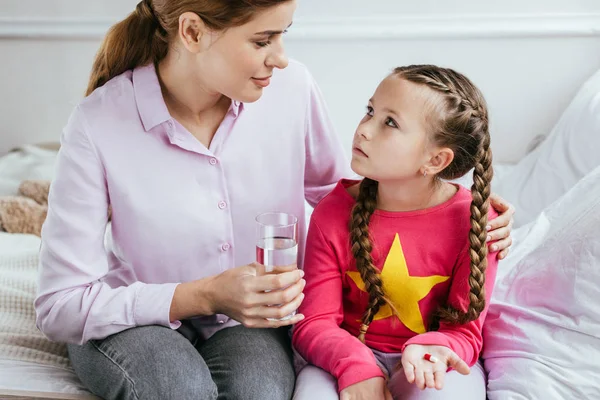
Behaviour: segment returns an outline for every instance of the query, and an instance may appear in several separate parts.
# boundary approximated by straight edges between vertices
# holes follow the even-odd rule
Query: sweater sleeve
[[[427,345],[439,345],[448,347],[453,351],[470,366],[474,365],[478,359],[483,346],[482,327],[487,314],[496,276],[498,263],[497,252],[487,254],[487,268],[485,274],[485,307],[477,320],[461,325],[455,325],[441,322],[438,330],[417,335],[407,341],[402,348],[402,352],[405,347],[412,344]],[[455,268],[448,298],[448,304],[465,312],[469,303],[468,297],[469,293],[470,258],[468,248],[461,255]]]
[[[313,215],[308,232],[306,256],[304,267],[306,284],[304,292],[306,297],[299,311],[305,315],[305,319],[295,325],[292,342],[297,351],[310,363],[319,367],[330,373],[338,380],[338,392],[351,385],[370,378],[384,376],[376,361],[372,351],[355,337],[341,327],[343,319],[342,278],[340,267],[336,259],[334,250],[325,238]]]

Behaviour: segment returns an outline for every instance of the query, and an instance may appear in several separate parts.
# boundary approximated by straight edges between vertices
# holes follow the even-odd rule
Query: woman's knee
[[[133,399],[156,398],[167,399],[196,398],[217,399],[217,388],[205,363],[194,347],[178,333],[167,328],[159,327],[141,327],[131,329],[98,341],[93,340],[81,346],[69,345],[69,354],[75,371],[83,383],[94,393],[106,399]]]
[[[295,383],[295,375],[292,367],[283,366],[282,368],[268,370],[259,368],[247,371],[243,374],[236,374],[232,375],[230,381],[225,385],[226,389],[220,393],[225,399],[264,400],[272,400],[291,399]]]

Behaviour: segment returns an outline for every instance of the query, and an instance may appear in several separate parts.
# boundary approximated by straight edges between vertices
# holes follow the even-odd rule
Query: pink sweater
[[[345,189],[357,182],[342,180],[329,195],[318,204],[312,216],[308,234],[305,263],[306,280],[305,299],[299,311],[307,317],[294,327],[293,344],[299,353],[309,362],[331,373],[338,381],[338,390],[364,380],[383,375],[370,348],[391,353],[401,352],[408,344],[440,345],[449,347],[470,365],[475,364],[482,348],[482,327],[492,290],[497,268],[496,253],[489,254],[486,275],[486,308],[478,320],[458,326],[442,323],[437,331],[427,331],[433,313],[441,304],[448,304],[466,311],[468,302],[470,264],[468,233],[470,229],[470,191],[462,187],[449,201],[428,209],[406,212],[374,211],[369,227],[373,248],[372,256],[375,266],[380,270],[386,294],[401,316],[393,314],[389,306],[381,307],[366,335],[366,346],[357,339],[362,316],[367,307],[368,297],[350,251],[349,222],[354,199]],[[490,208],[490,220],[497,214]]]

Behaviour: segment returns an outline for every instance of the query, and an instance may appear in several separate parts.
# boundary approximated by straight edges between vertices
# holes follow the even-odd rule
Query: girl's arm
[[[482,327],[488,310],[497,270],[498,262],[497,253],[488,253],[487,260],[487,267],[485,275],[485,307],[478,319],[463,325],[457,325],[441,322],[438,330],[420,334],[410,339],[404,344],[402,351],[409,345],[413,344],[428,345],[439,345],[448,347],[470,366],[474,365],[478,360],[482,347]],[[461,256],[454,271],[447,304],[466,312],[468,304],[470,263],[468,248]]]
[[[384,376],[377,363],[371,350],[348,332],[340,327],[343,321],[342,276],[334,250],[324,236],[313,214],[308,233],[305,264],[304,270],[306,283],[305,298],[299,310],[306,318],[295,325],[292,342],[297,351],[310,363],[319,367],[330,373],[337,379],[339,391],[353,384],[371,378]]]

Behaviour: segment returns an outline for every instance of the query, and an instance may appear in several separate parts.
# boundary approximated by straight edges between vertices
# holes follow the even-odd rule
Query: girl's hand
[[[445,375],[448,367],[451,367],[461,374],[466,375],[470,373],[470,369],[466,363],[454,352],[447,347],[435,345],[410,345],[405,348],[401,358],[401,365],[404,370],[406,378],[409,383],[415,383],[419,389],[434,388],[441,390],[444,384]],[[429,354],[437,359],[434,363],[424,358],[425,354]]]
[[[498,195],[492,193],[490,197],[490,204],[500,215],[488,223],[488,241],[498,241],[491,245],[490,249],[492,252],[499,251],[498,256],[500,260],[506,257],[512,244],[512,239],[510,235],[514,221],[513,218],[515,211],[514,207]]]
[[[385,379],[381,377],[374,377],[354,384],[347,387],[340,392],[340,400],[393,400],[391,393],[387,387]]]

